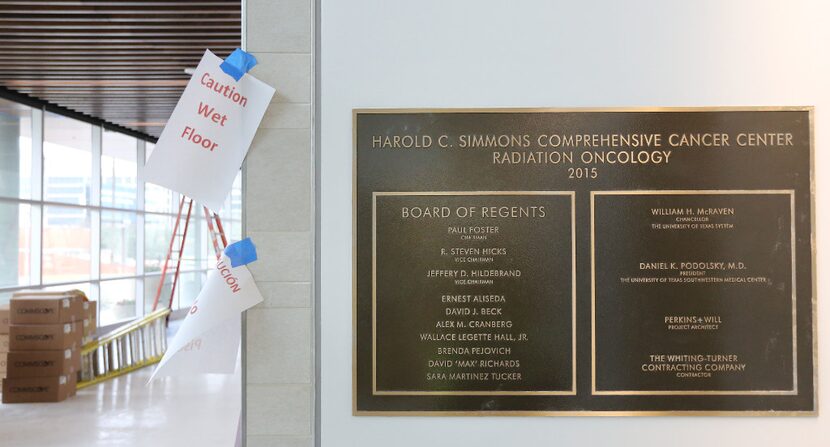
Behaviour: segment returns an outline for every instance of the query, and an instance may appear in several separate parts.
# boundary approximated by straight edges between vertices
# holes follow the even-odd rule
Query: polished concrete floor
[[[154,367],[149,367],[79,391],[76,395],[61,403],[0,405],[0,447],[82,447],[105,446],[110,447],[133,446],[165,447],[170,446],[231,447],[235,444],[240,402],[239,367],[236,375],[203,375],[191,377],[168,377],[157,379],[151,385],[146,383]]]

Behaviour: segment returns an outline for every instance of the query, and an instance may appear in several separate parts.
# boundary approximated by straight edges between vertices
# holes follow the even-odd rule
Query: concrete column
[[[276,93],[247,157],[244,181],[245,232],[257,244],[259,260],[251,265],[251,270],[265,298],[265,302],[247,312],[245,323],[243,398],[245,421],[244,436],[248,447],[273,446],[312,446],[314,442],[314,366],[313,295],[314,214],[312,129],[313,67],[313,0],[245,0],[244,5],[245,49],[256,56],[259,63],[251,72],[258,78],[276,88]]]

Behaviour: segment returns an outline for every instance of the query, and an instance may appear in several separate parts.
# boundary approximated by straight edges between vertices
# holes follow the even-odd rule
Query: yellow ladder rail
[[[166,328],[166,318],[172,311],[168,308],[163,308],[155,311],[143,317],[118,328],[107,334],[84,345],[81,352],[82,364],[77,389],[81,389],[159,362],[167,349]]]

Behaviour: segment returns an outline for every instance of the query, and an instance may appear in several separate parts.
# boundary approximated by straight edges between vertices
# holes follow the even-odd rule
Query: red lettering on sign
[[[216,143],[209,139],[197,133],[195,129],[186,125],[180,137],[192,143],[199,145],[205,149],[212,151],[218,147],[218,143]]]
[[[215,112],[215,108],[201,102],[200,101],[198,108],[198,113],[203,116],[220,125],[220,126],[224,126],[227,119],[227,115],[222,114]]]

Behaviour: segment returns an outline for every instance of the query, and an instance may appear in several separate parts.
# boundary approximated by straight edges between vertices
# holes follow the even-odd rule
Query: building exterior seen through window
[[[79,289],[98,302],[100,325],[107,325],[141,316],[152,308],[178,209],[180,195],[157,185],[144,183],[142,176],[143,166],[154,144],[91,124],[0,98],[0,277],[0,303],[6,302],[15,291],[27,289],[63,290]],[[201,204],[196,204],[192,215],[173,310],[188,307],[198,294],[214,255]],[[219,213],[229,242],[241,239],[241,176],[237,176],[233,189]],[[167,275],[160,306],[169,300],[172,275]]]

